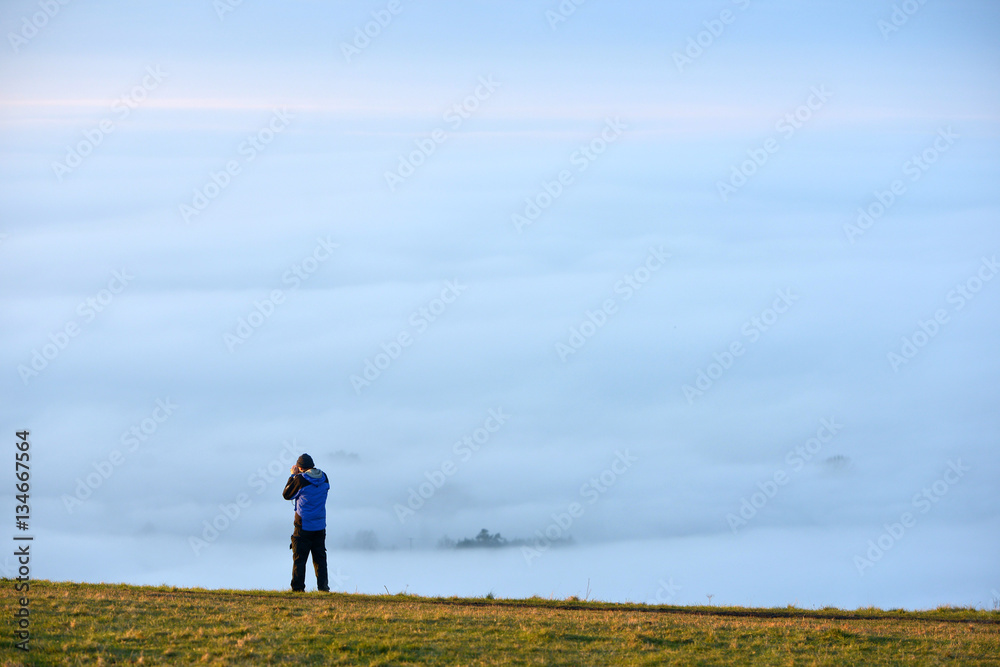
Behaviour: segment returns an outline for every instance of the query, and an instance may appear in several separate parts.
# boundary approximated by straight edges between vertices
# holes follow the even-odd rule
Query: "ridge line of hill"
[[[865,608],[852,611],[833,608],[811,610],[793,607],[782,608],[724,607],[657,605],[629,602],[620,603],[601,601],[547,599],[538,597],[526,598],[493,598],[427,597],[409,594],[369,594],[336,592],[319,595],[315,592],[301,593],[255,589],[210,589],[144,585],[36,580],[34,584],[49,584],[99,588],[140,589],[147,595],[165,597],[183,595],[195,597],[229,595],[254,598],[301,599],[315,600],[321,597],[344,601],[393,601],[440,605],[479,607],[531,608],[582,611],[607,611],[757,618],[803,618],[825,620],[904,620],[914,622],[1000,624],[1000,612],[963,608],[944,607],[933,610],[883,610],[875,608]]]

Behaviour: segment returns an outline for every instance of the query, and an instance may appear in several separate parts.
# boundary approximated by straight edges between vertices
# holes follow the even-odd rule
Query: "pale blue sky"
[[[989,2],[926,3],[891,35],[878,28],[894,11],[892,2],[587,2],[553,30],[545,17],[559,2],[410,2],[349,62],[340,47],[388,3],[244,2],[220,20],[209,0],[174,3],[70,2],[15,49],[10,40],[39,9],[38,2],[6,2],[0,14],[0,215],[5,429],[31,428],[36,441],[34,512],[39,538],[86,548],[117,535],[139,554],[176,550],[176,567],[77,566],[53,554],[48,577],[214,584],[216,572],[188,548],[188,539],[292,438],[333,476],[330,539],[374,529],[383,545],[432,547],[443,534],[461,538],[484,528],[530,538],[625,446],[641,459],[570,532],[583,545],[655,540],[665,555],[682,535],[705,540],[702,553],[759,554],[763,543],[792,553],[820,535],[844,553],[796,565],[796,577],[829,577],[829,589],[810,590],[805,604],[974,604],[1000,583],[997,481],[998,281],[983,281],[1000,249],[997,216],[1000,8]],[[852,559],[958,458],[974,468],[925,515],[879,570],[860,578]],[[511,413],[509,423],[405,524],[392,511],[498,406]],[[735,536],[726,519],[830,417],[844,429]],[[278,481],[217,544],[277,556],[290,522]],[[71,514],[64,499],[122,444],[120,436],[168,397],[181,406]],[[611,298],[608,321],[565,363],[557,350]],[[566,171],[570,179],[551,205],[519,233],[512,220]],[[413,339],[368,387],[351,382],[401,333]],[[732,21],[680,72],[674,57],[725,11]],[[736,342],[745,350],[693,401],[683,391]],[[894,369],[891,359],[941,309],[947,320],[909,362]],[[895,182],[901,194],[862,236],[844,231]],[[437,131],[445,137],[393,191],[385,178]],[[971,565],[947,548],[925,550],[945,528],[992,565]],[[276,289],[282,300],[241,345],[226,342]],[[424,328],[413,314],[434,304],[449,280],[467,287]],[[944,568],[956,574],[935,591],[911,591],[903,574],[924,578]],[[25,369],[73,324],[76,334],[33,374]],[[764,331],[751,318],[770,318],[779,290],[797,297]],[[718,192],[735,168],[754,172],[723,201]],[[642,275],[651,247],[671,253],[663,268]],[[481,96],[456,128],[447,112],[477,93]],[[616,287],[626,275],[650,278],[630,299]],[[444,567],[422,593],[456,591]],[[736,605],[769,588],[764,577],[733,594]],[[184,219],[197,191],[214,194],[203,211]],[[122,269],[131,277],[120,294],[101,293]],[[86,299],[109,299],[89,320]],[[689,590],[712,586],[691,570]],[[351,466],[333,455],[340,450],[359,454]],[[68,154],[83,150],[79,165],[66,170]],[[766,163],[741,166],[763,150]],[[800,114],[794,133],[781,119]],[[601,154],[580,158],[591,141]],[[955,294],[981,286],[971,301]]]

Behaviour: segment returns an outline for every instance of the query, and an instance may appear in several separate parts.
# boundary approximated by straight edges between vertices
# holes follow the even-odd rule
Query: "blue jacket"
[[[326,474],[316,467],[307,471],[291,476],[285,486],[282,494],[285,499],[294,501],[295,511],[294,525],[304,530],[312,531],[325,530],[326,526],[326,512],[325,505],[330,486],[329,480]]]

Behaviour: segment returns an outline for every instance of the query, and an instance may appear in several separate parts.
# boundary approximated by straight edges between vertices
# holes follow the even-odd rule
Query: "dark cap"
[[[304,470],[308,470],[314,468],[314,463],[312,458],[308,453],[303,453],[296,462],[296,464],[300,469]]]

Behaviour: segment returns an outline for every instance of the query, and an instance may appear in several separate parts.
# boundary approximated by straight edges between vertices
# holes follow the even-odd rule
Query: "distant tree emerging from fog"
[[[456,544],[456,548],[493,548],[506,546],[507,542],[499,533],[491,534],[484,527],[474,539],[463,539]]]
[[[532,546],[536,541],[521,538],[509,539],[502,537],[500,533],[491,534],[485,527],[473,538],[467,538],[456,541],[446,536],[442,537],[438,542],[438,548],[444,549],[455,548],[463,549],[472,548],[494,548],[509,547]],[[568,546],[574,543],[571,536],[545,541],[549,546]]]
[[[349,452],[344,450],[339,450],[331,454],[328,454],[328,459],[331,463],[344,464],[355,464],[360,462],[360,458],[358,454],[353,452]]]

